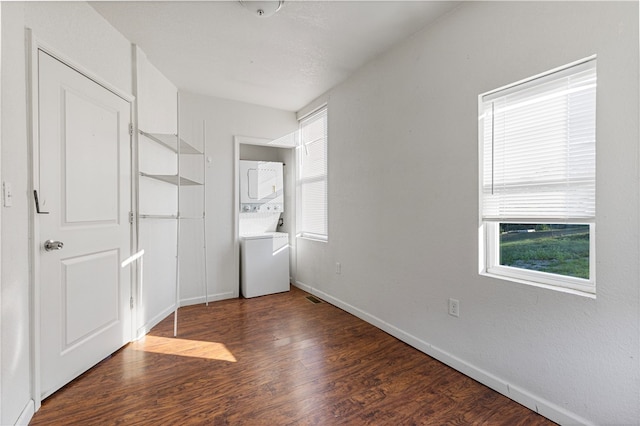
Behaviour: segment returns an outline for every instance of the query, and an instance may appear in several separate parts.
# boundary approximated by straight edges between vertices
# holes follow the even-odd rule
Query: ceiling
[[[296,111],[344,80],[357,69],[398,42],[432,23],[458,5],[456,1],[401,1],[287,0],[277,14],[266,18],[256,16],[236,0],[220,1],[148,1],[136,2],[122,1],[90,2],[92,6],[123,35],[142,49],[153,64],[181,90],[277,108],[290,111]]]

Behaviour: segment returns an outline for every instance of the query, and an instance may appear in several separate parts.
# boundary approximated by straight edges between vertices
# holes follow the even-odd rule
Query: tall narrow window
[[[596,59],[586,60],[480,96],[480,151],[481,186],[480,195],[481,217],[484,233],[483,273],[524,282],[567,288],[589,293],[595,293],[595,188],[596,142],[595,138],[596,90]]]
[[[326,106],[300,121],[300,142],[298,148],[299,171],[298,180],[298,235],[303,237],[326,241],[328,237],[327,200],[327,110]]]

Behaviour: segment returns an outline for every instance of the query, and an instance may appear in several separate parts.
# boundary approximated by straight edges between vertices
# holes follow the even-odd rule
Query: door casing
[[[239,297],[240,281],[240,237],[239,233],[240,211],[240,145],[254,145],[272,148],[281,148],[289,150],[295,159],[295,146],[284,144],[274,144],[272,139],[235,135],[233,139],[233,149],[234,181],[233,194],[234,198],[232,207],[233,229],[234,276],[234,286],[233,297]],[[291,232],[295,232],[295,202],[294,205],[287,207],[294,210],[292,217],[293,225]],[[291,161],[291,165],[286,167],[291,167],[293,175],[297,176],[296,161]],[[294,273],[292,277],[295,283],[295,273],[297,273],[297,262],[293,269]],[[296,247],[293,247],[294,259],[296,255]]]

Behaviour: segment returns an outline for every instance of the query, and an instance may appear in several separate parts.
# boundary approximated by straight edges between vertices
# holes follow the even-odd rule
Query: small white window
[[[304,118],[300,122],[300,142],[297,148],[298,154],[298,201],[297,234],[302,237],[324,241],[328,240],[327,187],[327,110],[326,106]]]
[[[479,96],[480,122],[479,131],[480,161],[481,269],[481,273],[520,282],[555,288],[559,287],[595,294],[595,179],[596,151],[595,147],[596,87],[596,59],[590,58]]]

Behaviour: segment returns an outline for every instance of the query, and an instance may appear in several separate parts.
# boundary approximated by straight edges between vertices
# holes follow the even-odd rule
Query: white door
[[[41,396],[46,397],[131,340],[130,271],[119,266],[130,254],[130,226],[129,222],[131,177],[130,166],[130,103],[45,53],[38,53],[39,115],[39,182],[35,182],[41,214],[36,214],[39,225],[40,299],[40,366]]]

